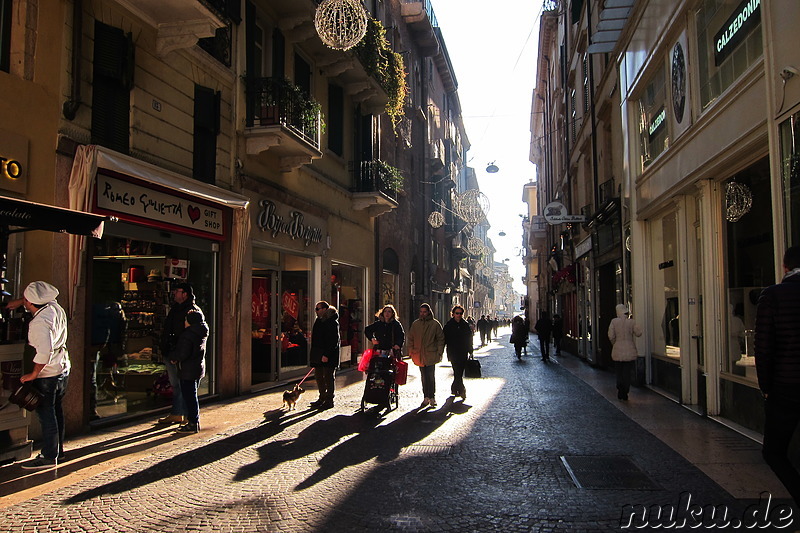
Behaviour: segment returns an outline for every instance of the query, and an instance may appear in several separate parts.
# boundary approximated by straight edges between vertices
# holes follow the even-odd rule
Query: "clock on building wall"
[[[678,125],[683,122],[686,100],[686,62],[683,48],[680,42],[675,44],[672,53],[672,101],[675,120]]]

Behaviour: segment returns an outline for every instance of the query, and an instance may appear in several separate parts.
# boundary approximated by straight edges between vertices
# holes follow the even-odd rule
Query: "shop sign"
[[[160,224],[168,224],[190,229],[195,231],[219,236],[224,235],[223,210],[194,202],[181,197],[150,189],[98,173],[96,201],[98,208],[105,210],[151,220]]]
[[[717,33],[714,37],[715,65],[719,66],[747,36],[753,28],[761,22],[760,13],[761,0],[743,0],[734,12]]]
[[[293,241],[301,241],[306,248],[312,245],[322,243],[323,231],[322,227],[307,221],[307,215],[297,210],[283,205],[279,207],[276,203],[270,200],[261,200],[258,204],[260,208],[257,214],[256,225],[263,231],[275,239],[282,235],[287,236]]]
[[[282,307],[285,312],[295,319],[298,319],[299,313],[299,304],[298,299],[296,294],[291,293],[285,290],[282,295]]]
[[[551,202],[544,208],[544,217],[548,224],[555,225],[555,224],[575,222],[585,222],[585,215],[569,215],[566,206],[559,202]]]
[[[24,194],[27,188],[27,170],[28,142],[25,138],[7,131],[0,130],[0,188],[6,190]]]
[[[591,235],[579,243],[575,247],[575,255],[576,259],[586,254],[591,251],[592,247],[592,239]]]

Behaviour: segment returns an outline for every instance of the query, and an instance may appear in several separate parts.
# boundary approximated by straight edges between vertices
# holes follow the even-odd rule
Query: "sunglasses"
[[[457,315],[463,315],[463,312],[459,311],[455,311],[454,314]]]

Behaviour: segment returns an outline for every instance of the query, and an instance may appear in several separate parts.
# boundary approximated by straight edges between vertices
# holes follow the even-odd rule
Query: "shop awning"
[[[109,217],[62,208],[11,198],[0,196],[0,231],[11,232],[33,230],[42,230],[102,238],[104,223]]]

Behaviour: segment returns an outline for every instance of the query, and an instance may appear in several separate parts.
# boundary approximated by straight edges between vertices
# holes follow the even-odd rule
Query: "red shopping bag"
[[[398,360],[396,362],[396,366],[395,383],[398,385],[405,385],[407,381],[408,371],[408,363],[404,361]]]
[[[361,358],[358,365],[358,370],[363,372],[367,372],[369,368],[369,363],[371,358],[373,354],[373,349],[366,349],[362,354]]]

